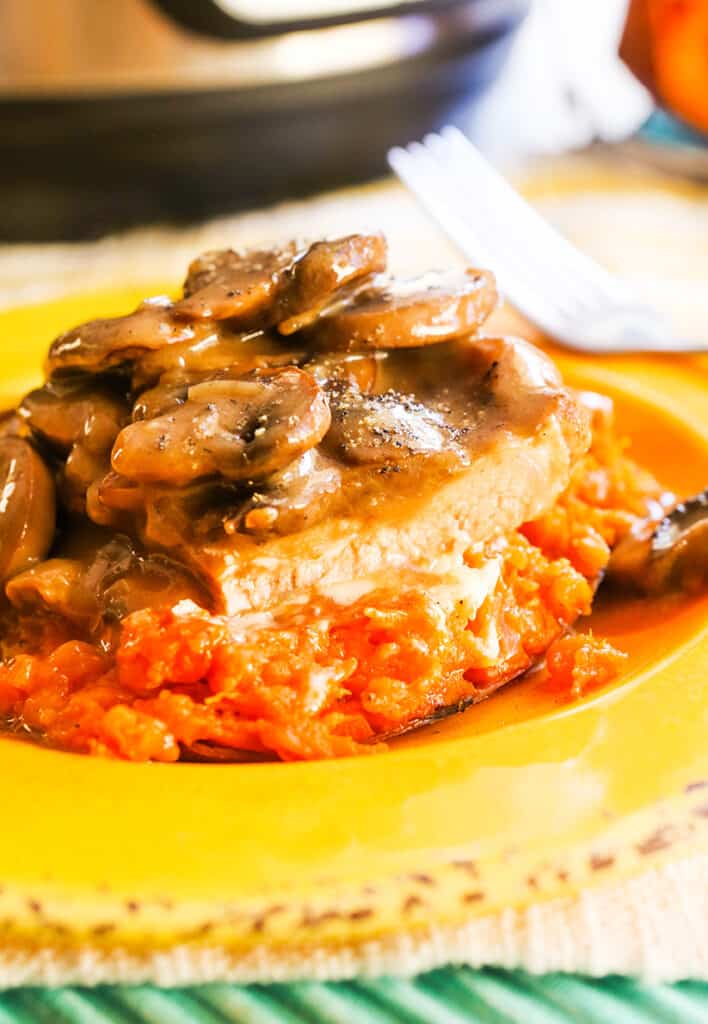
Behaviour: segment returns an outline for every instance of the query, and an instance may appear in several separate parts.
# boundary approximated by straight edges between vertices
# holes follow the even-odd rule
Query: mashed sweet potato
[[[343,608],[329,599],[287,613],[276,624],[256,630],[252,638],[234,633],[229,619],[212,616],[192,604],[165,611],[140,610],[125,618],[112,659],[85,642],[68,641],[46,656],[21,654],[0,671],[0,710],[63,748],[141,760],[174,760],[198,742],[294,759],[337,756],[372,751],[376,736],[393,732],[441,707],[455,704],[517,675],[531,664],[568,623],[590,610],[592,591],[587,581],[564,559],[550,560],[518,533],[494,545],[502,560],[501,579],[472,622],[461,611],[443,615],[438,603],[422,590],[378,590]],[[494,630],[499,641],[490,655],[488,638]]]
[[[289,760],[336,757],[377,751],[385,738],[445,707],[480,699],[503,683],[521,674],[547,651],[549,685],[572,698],[613,678],[624,660],[607,642],[581,635],[563,636],[568,626],[590,610],[595,583],[607,563],[611,546],[641,515],[659,514],[661,490],[653,479],[628,459],[607,418],[596,414],[593,448],[575,468],[568,490],[548,514],[467,557],[471,568],[494,556],[500,564],[498,581],[470,621],[464,607],[443,611],[421,579],[421,586],[378,588],[346,607],[324,597],[304,607],[297,604],[256,629],[238,629],[227,617],[212,616],[189,601],[168,610],[141,610],[128,615],[120,625],[117,642],[110,655],[92,643],[70,639],[38,654],[17,653],[0,667],[0,714],[18,729],[25,729],[60,748],[134,760],[174,761],[207,745]]]
[[[626,455],[628,441],[615,435],[611,402],[594,394],[584,396],[590,406],[592,414],[592,444],[589,451],[572,470],[569,485],[554,506],[540,518],[524,525],[520,531],[550,558],[566,557],[579,572],[589,578],[597,578],[606,567],[611,549],[632,527],[639,519],[662,520],[674,498],[662,488],[651,474]]]

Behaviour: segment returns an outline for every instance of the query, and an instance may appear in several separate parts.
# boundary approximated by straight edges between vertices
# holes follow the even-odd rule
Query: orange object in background
[[[699,130],[708,132],[708,0],[631,0],[620,49],[621,57],[633,72],[661,103],[677,116]]]

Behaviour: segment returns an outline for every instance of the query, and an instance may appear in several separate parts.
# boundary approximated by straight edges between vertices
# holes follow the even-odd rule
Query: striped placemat
[[[384,979],[351,983],[306,983],[264,986],[213,985],[164,991],[150,986],[11,990],[0,994],[0,1024],[179,1024],[395,1024],[618,1024],[706,1024],[708,1020],[708,983],[685,982],[672,986],[648,986],[620,977],[593,980],[571,975],[538,976],[493,969],[476,971],[462,968],[435,971],[413,980]]]

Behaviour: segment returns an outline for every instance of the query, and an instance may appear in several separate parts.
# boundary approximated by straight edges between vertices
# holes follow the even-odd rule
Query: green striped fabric
[[[596,980],[566,975],[529,976],[523,973],[489,969],[477,971],[464,968],[437,970],[413,980],[388,979],[347,983],[302,983],[265,986],[213,985],[165,991],[148,986],[50,989],[26,988],[0,992],[0,1024],[227,1024],[444,1024],[690,1024],[708,1024],[708,983],[685,982],[674,986],[648,986],[621,977]]]

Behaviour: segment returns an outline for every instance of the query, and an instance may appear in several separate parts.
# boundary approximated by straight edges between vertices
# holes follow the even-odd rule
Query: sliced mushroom
[[[198,327],[173,317],[174,308],[170,300],[164,297],[145,300],[133,313],[124,316],[90,321],[59,336],[50,347],[47,363],[47,371],[50,376],[75,372],[102,373],[129,363],[144,352],[194,339],[198,334],[204,336],[213,331],[213,325]]]
[[[23,421],[16,409],[12,408],[0,412],[0,437],[10,436],[15,437],[22,437],[26,435],[27,431]]]
[[[120,511],[134,511],[142,507],[144,499],[144,489],[133,480],[129,480],[110,470],[96,484],[96,492],[102,502],[106,507]],[[99,517],[98,522],[103,525]]]
[[[118,536],[107,543],[99,541],[87,547],[82,557],[52,558],[12,578],[6,588],[7,596],[13,605],[22,611],[44,609],[93,631],[99,629],[103,622],[118,620],[141,608],[167,608],[187,599],[208,608],[209,599],[205,590],[184,567],[159,554],[139,555],[128,537]]]
[[[281,352],[276,355],[264,354],[248,359],[236,360],[232,366],[226,361],[219,367],[207,369],[177,369],[163,374],[155,386],[141,393],[136,400],[132,412],[132,422],[153,418],[177,408],[187,400],[188,392],[197,385],[211,381],[240,379],[252,372],[295,365],[299,357],[297,353],[285,353]]]
[[[229,484],[219,479],[207,479],[179,488],[154,483],[146,484],[127,479],[111,470],[92,484],[87,495],[87,514],[94,523],[110,527],[140,538],[148,549],[177,550],[196,536],[204,536],[211,532],[220,535],[223,531],[223,521],[228,510],[233,508],[237,485]]]
[[[671,589],[698,591],[708,586],[708,489],[692,498],[680,503],[660,522],[649,520],[622,539],[613,550],[605,577],[616,584],[646,593],[657,593]]]
[[[12,436],[0,437],[0,582],[5,580],[45,557],[51,545],[55,530],[55,487],[52,475],[40,456],[28,441]]]
[[[12,605],[23,612],[36,611],[42,609],[54,612],[72,621],[81,621],[92,611],[84,608],[77,598],[84,566],[80,560],[72,558],[50,558],[22,572],[9,581],[6,586],[6,594]]]
[[[84,514],[86,510],[86,493],[93,481],[103,476],[108,468],[110,450],[121,428],[129,420],[129,408],[125,398],[105,384],[90,378],[83,377],[54,380],[26,395],[20,406],[20,414],[35,435],[60,453],[69,453],[60,475],[60,497],[64,505],[73,513]]]
[[[164,374],[156,386],[141,393],[134,404],[132,412],[132,421],[136,422],[153,419],[179,407],[186,401],[192,375],[177,372]]]
[[[400,464],[414,456],[456,452],[455,432],[442,415],[411,397],[388,391],[382,394],[364,395],[352,388],[333,389],[330,395],[332,424],[326,440],[327,447],[349,462],[357,464]],[[461,449],[457,454],[463,458]]]
[[[385,270],[387,255],[387,244],[382,234],[365,235],[354,234],[345,237],[315,243],[292,266],[286,288],[279,302],[279,318],[278,329],[281,334],[289,335],[311,324],[326,304],[343,289]]]
[[[101,608],[104,618],[119,621],[133,612],[145,608],[158,609],[171,608],[183,601],[189,601],[201,607],[210,608],[211,599],[207,591],[184,566],[160,554],[135,555],[128,570],[117,576],[104,576],[101,597]],[[109,555],[106,561],[109,568],[111,564]]]
[[[306,333],[319,347],[340,350],[353,350],[365,348],[383,349],[424,346],[471,334],[476,331],[494,309],[497,302],[497,293],[493,275],[486,271],[469,270],[464,273],[430,274],[411,282],[376,281],[369,287],[360,290],[351,301],[319,317]]]
[[[140,536],[140,526],[145,520],[148,497],[145,488],[136,482],[125,479],[112,471],[109,463],[104,473],[94,479],[86,490],[85,501],[85,513],[92,522],[103,527],[107,527],[132,536]],[[171,537],[165,536],[165,546],[169,546]]]
[[[539,422],[543,422],[552,409],[565,401],[560,374],[557,368],[545,353],[530,343],[520,338],[483,337],[459,340],[455,345],[453,356],[458,360],[461,374],[475,366],[479,370],[480,360],[486,367],[481,378],[480,402],[484,403],[490,401],[510,422],[513,418],[516,430],[534,430]],[[590,416],[584,411],[575,415],[574,420],[578,433],[589,439],[588,427]]]
[[[381,374],[382,366],[387,358],[387,352],[376,351],[360,353],[323,353],[312,358],[305,363],[302,368],[309,372],[322,384],[331,383],[349,385],[364,393],[369,393],[375,390]]]
[[[196,380],[201,374],[203,379],[220,371],[229,371],[232,376],[243,375],[258,368],[299,363],[305,353],[285,350],[280,339],[262,331],[253,331],[246,333],[232,333],[221,324],[218,331],[196,339],[171,345],[144,354],[136,363],[133,370],[132,385],[134,392],[140,392],[149,387],[153,386],[167,374],[195,375]]]
[[[230,534],[242,529],[249,533],[258,534],[274,533],[281,534],[294,533],[314,524],[326,515],[331,501],[341,487],[341,472],[335,461],[312,448],[282,470],[269,478],[251,497],[235,516],[228,518],[224,521],[224,530]]]
[[[50,381],[42,387],[27,394],[20,404],[19,412],[34,434],[61,451],[66,451],[79,442],[90,452],[99,453],[110,449],[119,431],[129,418],[129,408],[124,398],[108,387],[88,378]]]
[[[93,484],[104,477],[110,467],[109,452],[95,453],[82,444],[75,444],[71,450],[59,478],[59,493],[61,501],[68,510],[80,516],[87,513],[87,495]]]
[[[194,543],[204,543],[211,539],[222,539],[224,521],[230,514],[237,500],[242,499],[243,489],[239,484],[229,483],[220,478],[208,478],[177,489],[162,485],[144,485],[144,517],[140,529],[140,536],[149,549],[179,550]]]
[[[112,456],[113,470],[132,480],[180,486],[201,478],[219,475],[229,480],[262,479],[277,471],[320,441],[329,427],[330,415],[326,395],[311,375],[295,367],[258,372],[236,380],[212,380],[190,387],[186,402],[177,409],[158,417],[129,425],[118,435]]]
[[[184,298],[175,304],[174,311],[177,316],[198,319],[236,319],[243,321],[255,320],[273,301],[284,280],[285,273],[292,266],[298,251],[294,242],[281,249],[236,251],[232,249],[204,253],[190,265],[184,288]]]
[[[384,269],[386,264],[386,242],[382,235],[354,235],[318,242],[303,251],[294,241],[281,249],[236,251],[230,250],[206,253],[191,265],[184,287],[185,298],[175,305],[177,316],[235,321],[242,325],[266,326],[278,323],[281,334],[290,334],[312,322],[326,303],[342,289]]]

